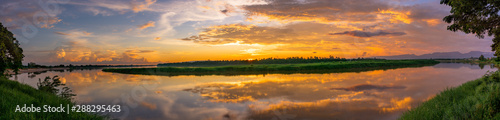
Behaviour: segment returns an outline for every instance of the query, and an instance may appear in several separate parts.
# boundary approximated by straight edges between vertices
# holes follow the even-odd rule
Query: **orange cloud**
[[[155,37],[154,40],[160,40],[162,38],[160,37]]]
[[[383,36],[399,36],[407,34],[403,32],[391,32],[381,31],[373,32],[357,31],[344,31],[346,32],[334,33],[330,33],[330,35],[347,35],[357,37],[366,37]]]
[[[363,57],[390,54],[380,50],[396,48],[400,42],[394,43],[386,43],[377,41],[377,39],[385,39],[382,37],[378,37],[370,38],[374,36],[395,37],[405,36],[406,32],[388,32],[384,31],[370,32],[357,31],[360,33],[366,33],[362,35],[351,33],[347,35],[357,36],[357,38],[329,35],[332,34],[345,34],[340,31],[350,30],[346,28],[339,28],[318,23],[298,23],[280,27],[270,27],[250,25],[235,24],[223,25],[207,27],[197,35],[181,39],[187,41],[192,41],[195,43],[213,45],[251,45],[258,44],[268,49],[256,48],[247,48],[239,50],[249,55],[265,55],[263,53],[271,55],[275,52],[281,52],[280,55],[287,51],[294,51],[297,56],[299,51],[303,51],[305,53],[317,53],[316,56],[323,56],[334,55],[344,57]],[[328,32],[334,30],[340,30],[339,32],[330,33]],[[375,39],[370,41],[366,39]]]
[[[150,109],[151,110],[156,110],[157,108],[155,104],[146,102],[141,102],[141,105]]]
[[[211,7],[207,6],[197,6],[200,8],[207,9],[208,10],[213,9]]]
[[[61,35],[72,35],[67,33],[61,32],[56,32],[58,31],[54,32],[55,33]]]
[[[156,2],[156,0],[146,0],[143,2],[135,2],[135,1],[131,3],[131,10],[136,13],[144,10],[148,9],[148,7]]]
[[[409,11],[404,12],[391,10],[379,10],[378,14],[379,13],[383,15],[388,15],[389,22],[390,21],[392,23],[397,23],[402,22],[408,24],[410,24],[414,21],[407,16],[411,15],[411,12]],[[385,17],[380,17],[383,18],[387,18],[387,17],[383,16]]]
[[[50,18],[45,20],[45,21],[41,18],[39,18],[33,22],[35,22],[35,24],[39,25],[40,28],[53,28],[54,26],[54,24],[56,24],[62,21],[62,20],[57,17],[52,17]]]
[[[155,22],[153,21],[149,21],[148,23],[141,25],[138,26],[140,30],[141,29],[145,29],[151,27],[155,27]]]
[[[262,5],[251,5],[243,6],[247,13],[248,20],[252,21],[256,17],[262,17],[272,21],[278,21],[283,23],[298,22],[314,22],[328,24],[333,24],[345,22],[352,24],[374,24],[389,21],[395,23],[401,22],[409,24],[413,21],[409,16],[412,12],[408,11],[401,12],[393,9],[395,7],[384,2],[359,0],[339,0],[335,1],[327,0],[313,0],[306,2],[291,2],[284,0],[286,1],[272,1],[268,4]]]
[[[68,63],[76,64],[81,63],[116,64],[128,64],[132,63],[139,64],[146,64],[149,62],[144,58],[140,54],[157,52],[152,50],[139,50],[135,49],[127,50],[119,54],[114,50],[106,50],[102,51],[98,50],[94,50],[82,43],[76,42],[68,42],[58,47],[52,52],[48,55],[51,62]]]
[[[423,19],[422,21],[426,22],[427,24],[431,26],[435,26],[439,24],[440,24],[441,21],[438,19]]]

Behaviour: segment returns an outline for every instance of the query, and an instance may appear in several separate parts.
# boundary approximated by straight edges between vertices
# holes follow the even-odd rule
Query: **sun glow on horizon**
[[[82,1],[60,2],[54,3],[58,8],[46,16],[40,16],[48,19],[42,20],[34,20],[35,13],[44,12],[44,7],[24,1],[9,0],[4,2],[14,6],[5,9],[10,12],[0,13],[0,22],[12,31],[21,42],[26,57],[24,63],[32,62],[50,64],[152,64],[160,62],[176,62],[213,59],[218,60],[252,59],[274,57],[300,57],[317,56],[322,57],[331,55],[348,58],[367,57],[408,54],[423,54],[427,53],[457,51],[461,52],[478,51],[489,51],[488,47],[492,42],[488,40],[479,40],[472,35],[456,33],[446,30],[446,24],[440,20],[448,14],[449,8],[441,6],[437,6],[432,2],[422,2],[414,3],[410,2],[370,1],[349,1],[309,0],[297,2],[277,1],[215,0],[159,1],[155,0],[146,0],[116,1],[112,3],[108,1]],[[38,32],[29,37],[22,33],[23,27],[19,24],[28,20]]]

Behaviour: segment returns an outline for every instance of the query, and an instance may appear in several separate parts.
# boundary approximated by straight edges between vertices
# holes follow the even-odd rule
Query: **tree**
[[[13,69],[16,73],[20,67],[21,69],[22,65],[22,61],[24,57],[22,48],[19,47],[19,41],[16,40],[11,32],[6,29],[8,28],[4,27],[0,22],[0,72],[3,74],[7,68]]]
[[[481,61],[487,60],[486,59],[482,54],[479,58],[480,62]]]
[[[485,33],[489,36],[494,36],[493,41],[492,47],[492,51],[495,51],[495,56],[500,56],[500,18],[499,14],[500,8],[500,0],[441,0],[439,4],[444,4],[452,7],[450,13],[452,14],[443,18],[443,22],[454,23],[446,28],[449,30],[455,32],[459,30],[464,32],[468,34],[470,33],[475,34],[479,38],[484,38]]]

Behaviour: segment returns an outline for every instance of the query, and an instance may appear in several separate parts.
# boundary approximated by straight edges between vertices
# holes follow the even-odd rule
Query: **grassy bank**
[[[125,68],[103,69],[103,71],[107,72],[111,72],[131,74],[159,75],[166,75],[170,76],[181,75],[237,75],[260,74],[279,74],[306,73],[322,73],[345,72],[356,72],[372,70],[385,69],[391,69],[405,67],[418,67],[428,65],[433,65],[439,63],[439,62],[432,60],[366,60],[362,61],[350,61],[336,62],[318,63],[296,64],[269,64],[247,65],[224,66],[212,67],[170,67],[148,68]]]
[[[73,105],[73,103],[69,100],[61,98],[51,93],[40,91],[28,85],[22,84],[16,81],[9,80],[4,77],[0,77],[0,119],[51,119],[55,120],[86,119],[105,119],[104,117],[97,115],[90,114],[86,113],[82,113],[70,112],[68,115],[66,112],[62,113],[50,113],[38,112],[31,113],[15,112],[16,106],[18,105],[22,107],[25,103],[27,107],[32,105],[36,107],[41,107],[41,111],[44,110],[43,106],[46,105],[55,106],[59,106],[61,103],[64,107],[68,104]]]
[[[488,74],[479,79],[465,83],[458,87],[454,88],[447,89],[440,93],[436,96],[428,101],[424,102],[418,107],[404,113],[400,119],[414,119],[419,120],[442,119],[469,119],[473,120],[482,119],[500,119],[500,72],[496,70],[496,72]]]

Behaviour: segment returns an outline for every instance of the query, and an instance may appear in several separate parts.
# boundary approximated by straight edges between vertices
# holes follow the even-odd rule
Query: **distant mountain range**
[[[436,52],[428,54],[417,55],[413,54],[408,54],[389,56],[376,56],[376,58],[389,59],[432,59],[441,59],[454,58],[452,59],[461,58],[470,58],[472,57],[477,58],[481,55],[485,55],[483,56],[487,58],[492,57],[494,57],[494,53],[492,52],[491,52],[472,51],[471,51],[467,53],[453,52]]]

